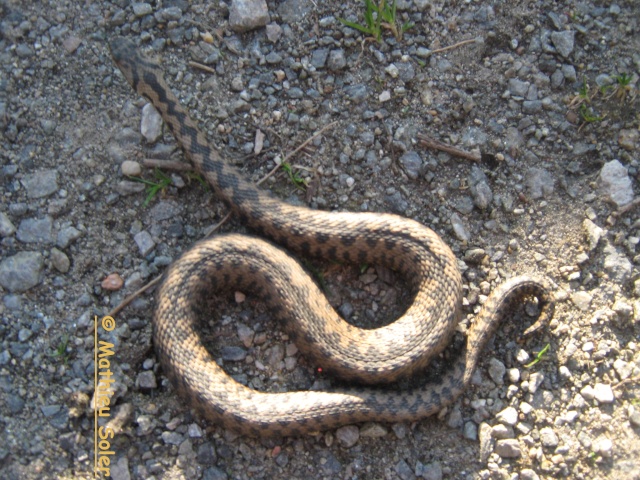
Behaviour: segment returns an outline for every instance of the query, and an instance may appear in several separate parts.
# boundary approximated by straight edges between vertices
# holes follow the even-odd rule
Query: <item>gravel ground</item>
[[[111,476],[115,478],[292,479],[439,479],[640,478],[640,266],[638,212],[631,207],[640,172],[638,75],[640,71],[640,3],[634,1],[488,1],[398,0],[398,24],[414,23],[400,40],[385,30],[379,43],[340,23],[340,17],[363,22],[361,2],[269,1],[267,10],[251,8],[246,19],[225,2],[170,0],[146,3],[1,0],[0,5],[0,181],[0,393],[0,469],[2,478],[90,478],[93,466],[93,322],[155,276],[227,213],[194,174],[141,167],[144,159],[183,160],[173,138],[127,84],[111,60],[105,42],[114,35],[129,36],[162,61],[169,83],[221,152],[256,181],[321,127],[337,122],[291,159],[292,173],[280,172],[266,183],[282,198],[322,209],[395,212],[422,222],[440,233],[459,258],[464,280],[464,313],[457,344],[488,293],[506,278],[527,272],[546,276],[555,284],[558,307],[548,331],[519,341],[533,305],[514,313],[488,349],[471,387],[454,405],[436,417],[413,424],[349,426],[300,438],[259,440],[237,436],[197,417],[172,390],[156,360],[150,336],[153,293],[144,294],[116,316],[116,328],[103,338],[114,343]],[[255,388],[274,391],[325,387],[330,381],[317,374],[260,305],[234,292],[227,298],[211,299],[216,321],[207,316],[205,336],[219,338],[211,350],[231,375]],[[377,268],[315,265],[331,301],[346,318],[366,327],[394,319],[410,300],[392,273]],[[417,140],[420,132],[464,150],[496,154],[480,164],[424,148]],[[145,186],[131,176],[168,184],[146,203]],[[448,349],[434,368],[445,369],[456,348]],[[232,220],[222,231],[244,231]],[[530,366],[547,344],[549,350]]]

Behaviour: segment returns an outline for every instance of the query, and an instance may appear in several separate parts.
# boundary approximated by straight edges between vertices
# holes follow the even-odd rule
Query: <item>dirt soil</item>
[[[426,375],[445,373],[488,294],[504,280],[523,273],[544,276],[553,286],[558,307],[548,329],[525,339],[520,335],[537,310],[532,302],[513,312],[487,349],[469,389],[451,406],[433,417],[410,424],[364,424],[293,438],[252,439],[225,430],[191,412],[163,374],[151,337],[155,286],[114,314],[115,329],[98,335],[114,345],[109,367],[114,379],[110,413],[109,472],[113,479],[442,479],[640,479],[640,241],[638,211],[632,202],[640,173],[640,99],[640,3],[636,1],[481,1],[399,0],[396,23],[407,27],[401,38],[383,27],[380,42],[341,23],[340,18],[364,24],[362,2],[267,1],[269,21],[250,15],[259,26],[239,34],[228,2],[195,0],[126,1],[0,1],[0,406],[0,477],[8,479],[91,478],[94,470],[95,324],[153,278],[229,213],[196,172],[148,167],[146,160],[187,162],[166,126],[153,135],[153,117],[113,63],[107,41],[117,35],[127,36],[162,64],[168,83],[220,153],[256,182],[308,139],[312,139],[263,185],[284,200],[324,210],[393,212],[419,221],[435,230],[456,253],[463,275],[463,317],[454,341]],[[230,292],[203,302],[203,334],[215,359],[238,381],[264,391],[331,388],[337,384],[321,373],[271,320],[267,309],[244,292]],[[302,260],[336,309],[349,321],[368,329],[394,320],[411,302],[411,297],[394,273],[373,265],[340,265]],[[421,133],[467,152],[487,153],[479,163],[427,148],[418,141]],[[239,221],[230,219],[215,232],[247,232]]]

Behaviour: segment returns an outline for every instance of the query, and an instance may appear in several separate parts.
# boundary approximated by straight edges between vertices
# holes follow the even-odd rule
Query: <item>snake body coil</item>
[[[495,289],[469,331],[463,354],[439,381],[411,391],[397,392],[363,387],[336,391],[261,393],[243,386],[227,375],[210,356],[197,333],[195,309],[204,285],[250,292],[265,302],[271,314],[282,322],[290,337],[313,362],[344,379],[366,384],[391,382],[421,369],[448,344],[461,314],[461,278],[453,252],[434,232],[419,223],[393,214],[324,212],[285,203],[247,181],[237,169],[224,161],[209,143],[166,84],[158,65],[138,53],[133,42],[118,37],[110,43],[113,59],[133,88],[155,105],[195,168],[206,178],[222,201],[259,235],[301,255],[335,261],[377,264],[398,271],[415,293],[414,301],[403,316],[388,326],[372,330],[357,329],[341,319],[299,264],[281,249],[259,238],[234,234],[222,235],[198,243],[171,265],[160,290],[154,320],[154,342],[166,375],[196,410],[224,426],[249,435],[296,435],[363,421],[413,421],[429,416],[455,400],[468,384],[482,350],[495,331],[508,306],[525,295],[537,296],[542,311],[533,329],[553,316],[554,302],[543,281],[520,276]]]

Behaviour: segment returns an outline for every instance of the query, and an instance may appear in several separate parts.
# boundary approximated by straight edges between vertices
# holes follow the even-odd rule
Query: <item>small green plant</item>
[[[356,23],[339,17],[340,22],[347,26],[355,29],[372,37],[380,43],[383,29],[390,30],[397,40],[401,40],[403,33],[413,27],[413,23],[407,22],[398,27],[396,13],[396,0],[390,5],[384,0],[378,0],[377,4],[372,0],[364,0],[364,4],[365,8],[364,15],[365,24]]]
[[[69,343],[69,339],[68,335],[63,335],[53,353],[53,356],[62,359],[62,360],[66,366],[68,359],[67,348]]]
[[[631,81],[632,77],[628,75],[625,73],[621,73],[615,77],[616,82],[619,86],[624,87],[625,87],[629,86]]]
[[[281,167],[287,174],[289,178],[296,188],[303,190],[307,187],[307,180],[299,176],[298,174],[294,172],[292,166],[286,162],[281,163]]]
[[[628,97],[635,98],[635,90],[631,82],[633,78],[625,73],[622,73],[614,77],[616,81],[616,86],[613,94],[619,101],[624,102]]]
[[[131,180],[139,182],[144,184],[148,187],[146,189],[147,195],[143,204],[144,207],[148,206],[152,199],[160,192],[164,191],[167,187],[171,185],[172,181],[170,177],[157,168],[154,171],[154,175],[157,181],[152,181],[141,178],[135,177],[131,177],[130,176]]]
[[[579,112],[580,116],[585,123],[590,123],[602,121],[605,117],[600,116],[595,113],[591,107],[587,107],[585,104],[581,104],[579,108]]]
[[[586,103],[590,103],[591,99],[590,92],[590,88],[587,82],[586,78],[583,77],[582,85],[578,88],[578,92],[576,94],[571,100],[569,104],[569,108],[577,107],[582,105]]]
[[[534,360],[528,364],[525,365],[525,368],[530,368],[532,367],[541,361],[543,357],[550,349],[550,344],[547,344],[543,349],[539,351]]]
[[[208,183],[204,177],[199,173],[194,171],[190,171],[186,173],[186,177],[190,180],[194,180],[201,184],[203,187],[208,188]]]

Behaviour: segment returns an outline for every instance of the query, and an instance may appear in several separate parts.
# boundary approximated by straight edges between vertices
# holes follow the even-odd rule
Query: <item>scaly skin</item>
[[[554,303],[545,280],[519,276],[498,287],[490,296],[468,334],[466,348],[448,372],[438,381],[411,391],[397,392],[387,389],[358,388],[329,392],[261,393],[245,387],[233,380],[213,360],[197,335],[195,310],[204,287],[213,285],[216,291],[235,289],[253,293],[267,305],[302,351],[324,369],[346,380],[364,384],[389,383],[422,369],[448,345],[461,313],[461,279],[453,253],[435,232],[415,221],[391,214],[327,212],[287,204],[246,180],[236,168],[224,161],[189,117],[167,85],[157,64],[140,54],[132,42],[118,37],[110,45],[113,59],[135,91],[153,103],[194,166],[211,184],[217,196],[259,235],[301,255],[330,260],[383,265],[400,273],[416,296],[405,314],[388,326],[372,330],[357,329],[341,319],[297,261],[272,244],[256,237],[230,234],[197,243],[170,267],[160,290],[154,320],[154,341],[164,370],[178,391],[202,414],[231,429],[254,436],[297,435],[364,421],[413,421],[432,415],[451,403],[466,389],[481,353],[510,306],[524,296],[537,296],[542,310],[533,330],[553,316]]]

